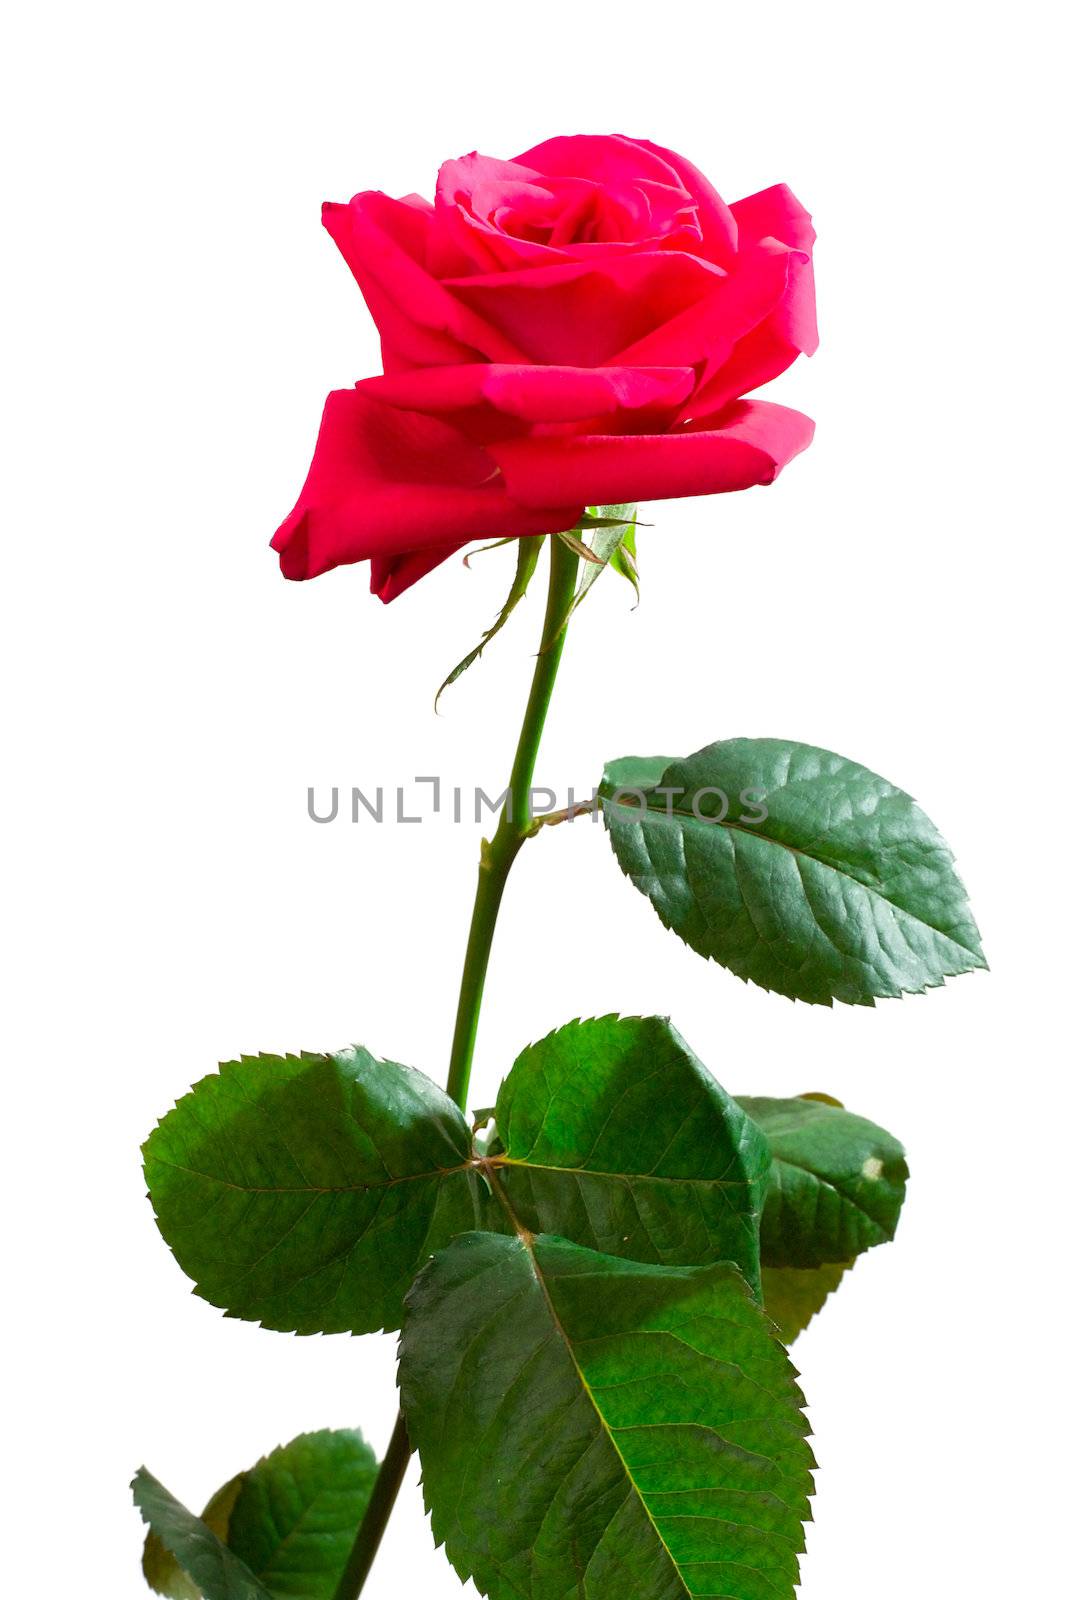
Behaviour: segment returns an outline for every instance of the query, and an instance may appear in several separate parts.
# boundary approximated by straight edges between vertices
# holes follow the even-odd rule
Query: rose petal
[[[777,184],[737,202],[730,207],[742,240],[752,242],[770,236],[810,254],[816,236],[810,215],[787,185]]]
[[[660,326],[633,345],[619,353],[617,361],[627,364],[676,364],[682,361],[703,364],[704,373],[716,370],[729,358],[738,342],[773,314],[788,286],[790,270],[790,250],[775,241],[765,241],[735,258],[729,272],[712,279],[710,289],[697,303]]]
[[[783,467],[811,442],[815,424],[800,412],[765,402],[741,401],[714,416],[700,418],[672,433],[655,435],[542,435],[493,444],[487,451],[501,466],[509,494],[520,503],[540,506],[555,498],[594,504],[636,502],[733,491],[773,481]]]
[[[427,268],[428,235],[434,215],[425,202],[395,201],[381,193],[358,193],[346,206],[329,202],[323,205],[322,220],[359,284],[382,338],[383,364],[387,369],[469,360],[479,355],[492,360],[521,360],[522,354],[502,333],[449,293]]]
[[[370,590],[385,603],[389,603],[467,544],[466,539],[429,549],[415,550],[391,557],[372,557],[370,565]]]
[[[485,406],[509,417],[532,423],[562,423],[602,417],[616,411],[673,411],[691,395],[695,376],[692,367],[614,367],[593,368],[476,363],[459,366],[437,367],[362,380],[356,388],[381,403],[431,414],[443,414]]]
[[[475,154],[445,162],[439,171],[436,192],[436,226],[431,237],[428,264],[437,277],[461,276],[472,271],[493,271],[566,259],[565,253],[543,241],[503,230],[496,219],[501,211],[525,210],[534,215],[551,207],[553,195],[540,184],[537,173],[518,164]]]
[[[580,248],[591,250],[633,247],[634,243],[672,234],[675,245],[691,248],[699,245],[701,229],[697,217],[697,200],[679,179],[678,171],[653,146],[621,135],[578,135],[553,138],[515,159],[557,182],[581,180],[599,195],[603,226],[594,237],[583,233]],[[629,219],[621,230],[613,230],[610,224],[613,214]],[[572,234],[572,250],[579,236]]]
[[[565,531],[581,514],[582,504],[562,506],[554,495],[552,511],[513,502],[491,457],[439,419],[378,405],[351,389],[328,396],[309,475],[295,507],[273,536],[272,547],[280,553],[283,575],[296,579],[311,578],[339,565],[376,557],[398,556],[490,535]]]
[[[683,205],[689,197],[667,152],[658,152],[655,147],[619,134],[605,135],[567,135],[550,138],[514,158],[515,164],[545,175],[565,177],[580,177],[609,188],[621,189],[647,182],[674,189]]]
[[[644,149],[655,154],[676,173],[679,181],[696,203],[704,248],[709,258],[726,267],[738,246],[738,223],[733,213],[706,177],[685,158],[673,151],[650,142],[641,140],[636,142]]]
[[[464,305],[497,328],[531,360],[540,363],[594,367],[618,363],[618,352],[636,345],[664,321],[673,318],[712,293],[723,272],[698,258],[678,250],[596,257],[547,267],[447,280],[446,287]],[[654,357],[636,364],[683,364],[685,358],[660,362]]]
[[[787,247],[788,273],[784,291],[772,313],[737,344],[729,358],[710,374],[697,393],[696,403],[711,410],[772,380],[791,365],[799,354],[813,355],[818,345],[813,267],[810,254],[815,236],[809,214],[785,184],[772,187],[735,204],[732,209],[738,221],[743,250],[774,248],[775,240]]]

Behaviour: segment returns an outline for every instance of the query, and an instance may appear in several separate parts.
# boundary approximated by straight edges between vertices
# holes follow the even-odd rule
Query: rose
[[[473,154],[442,166],[434,203],[371,192],[323,208],[324,223],[356,278],[381,334],[383,375],[329,395],[308,482],[273,541],[286,577],[302,578],[370,558],[372,591],[390,600],[465,543],[481,537],[565,531],[586,506],[715,493],[768,483],[813,436],[811,420],[782,406],[739,398],[817,347],[809,216],[786,186],[778,184],[729,207],[689,161],[648,142],[613,135],[554,138],[509,162]]]

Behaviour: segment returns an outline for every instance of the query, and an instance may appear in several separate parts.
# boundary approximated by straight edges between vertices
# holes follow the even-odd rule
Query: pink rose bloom
[[[309,578],[342,564],[370,560],[372,591],[389,601],[471,539],[569,530],[587,505],[706,495],[766,484],[812,439],[813,423],[797,411],[744,396],[817,347],[810,216],[782,184],[728,206],[688,160],[648,142],[615,135],[556,137],[507,162],[472,153],[441,167],[434,201],[369,192],[323,208],[323,220],[360,286],[381,335],[383,374],[328,396],[310,473],[296,505],[272,539],[286,577]]]

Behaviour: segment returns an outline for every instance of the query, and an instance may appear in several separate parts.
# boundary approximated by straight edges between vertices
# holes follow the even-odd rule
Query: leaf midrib
[[[511,1205],[503,1185],[490,1173],[490,1182],[527,1255],[550,1317],[571,1362],[582,1390],[593,1410],[601,1429],[610,1443],[633,1493],[637,1498],[659,1543],[667,1555],[675,1571],[683,1594],[693,1600],[692,1591],[682,1575],[680,1568],[668,1546],[638,1487],[576,1358],[571,1342],[561,1322],[533,1247],[533,1236],[520,1222]]]
[[[153,1154],[148,1159],[159,1165],[244,1194],[311,1194],[315,1195],[367,1193],[399,1186],[406,1183],[432,1180],[447,1177],[470,1170],[481,1163],[472,1158],[453,1167],[432,1169],[425,1172],[400,1175],[371,1183],[321,1186],[307,1184],[286,1186],[256,1185],[238,1183]]]
[[[487,1157],[474,1156],[456,1166],[397,1176],[377,1182],[326,1186],[310,1185],[256,1185],[240,1183],[155,1155],[149,1159],[156,1165],[238,1193],[250,1195],[304,1195],[369,1194],[410,1183],[442,1180],[462,1173],[480,1170],[512,1168],[529,1172],[596,1178],[627,1184],[681,1185],[689,1187],[712,1189],[744,1189],[752,1185],[749,1178],[678,1176],[653,1173],[631,1173],[574,1166],[562,1166],[499,1155]]]
[[[687,822],[703,827],[717,828],[738,833],[756,842],[787,851],[795,857],[808,861],[838,875],[879,899],[893,910],[948,941],[976,962],[982,963],[984,959],[980,951],[976,951],[956,937],[895,900],[879,886],[866,882],[837,862],[745,826],[739,822],[701,818],[689,812],[666,809],[646,804],[643,808],[635,803],[608,801],[622,809],[636,811],[641,819],[652,816],[681,825]]]
[[[682,1177],[651,1173],[627,1173],[576,1166],[561,1166],[504,1156],[494,1156],[486,1159],[483,1165],[491,1165],[497,1168],[513,1167],[533,1172],[542,1172],[613,1179],[621,1182],[638,1183],[679,1184],[698,1187],[751,1187],[752,1178],[716,1178]]]

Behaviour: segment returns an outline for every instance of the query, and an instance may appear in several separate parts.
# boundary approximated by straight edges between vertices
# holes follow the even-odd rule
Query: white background
[[[1054,52],[1038,6],[454,4],[446,6],[27,5],[9,26],[4,72],[6,393],[5,596],[7,932],[15,1027],[4,1060],[8,1408],[5,1593],[137,1600],[141,1533],[125,1485],[142,1459],[192,1506],[263,1451],[303,1429],[358,1424],[383,1447],[394,1413],[391,1339],[294,1339],[228,1320],[196,1298],[156,1234],[139,1172],[138,1143],[189,1084],[235,1053],[365,1044],[442,1079],[480,829],[310,824],[306,786],[399,784],[422,772],[469,787],[503,785],[538,624],[536,597],[433,717],[432,689],[493,616],[511,574],[508,552],[449,564],[388,609],[367,595],[365,568],[287,585],[265,543],[301,487],[326,391],[378,370],[375,336],[354,284],[318,221],[319,202],[363,188],[431,192],[438,162],[476,147],[506,157],[555,132],[625,130],[682,150],[732,199],[786,179],[815,214],[822,348],[773,388],[818,420],[816,442],[771,491],[654,507],[641,543],[643,603],[605,577],[574,626],[541,764],[545,781],[588,791],[608,756],[688,750],[735,733],[802,738],[860,759],[916,795],[955,847],[993,970],[877,1009],[806,1009],[743,985],[667,936],[588,824],[541,836],[514,871],[489,982],[472,1096],[484,1103],[522,1044],[579,1013],[667,1011],[716,1075],[736,1092],[832,1091],[906,1140],[914,1174],[897,1244],[870,1254],[796,1349],[822,1467],[803,1589],[816,1600],[1049,1593],[1058,1580],[1061,1215],[1062,850],[1061,713],[1050,683],[1062,602],[1052,574],[1062,535],[1062,175],[1053,158]],[[449,1595],[459,1586],[433,1545],[411,1471],[367,1596]]]

